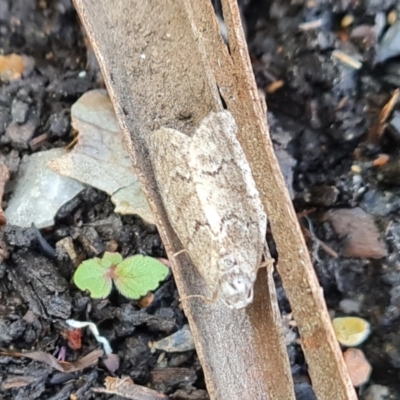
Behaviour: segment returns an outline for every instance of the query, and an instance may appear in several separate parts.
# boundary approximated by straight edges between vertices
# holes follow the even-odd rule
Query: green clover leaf
[[[96,258],[84,261],[77,269],[74,275],[73,279],[77,287],[82,291],[89,290],[92,298],[106,298],[111,292],[113,282],[121,294],[130,299],[138,299],[158,287],[160,281],[164,280],[169,273],[169,269],[163,264],[154,258],[140,255],[136,255],[123,260],[121,254],[106,252],[102,259]]]
[[[105,252],[102,259],[101,260],[101,265],[106,268],[109,268],[113,266],[116,266],[122,262],[122,256],[118,253]]]
[[[135,255],[124,260],[116,268],[114,276],[114,283],[120,293],[126,297],[132,299],[138,299],[146,294],[150,291],[155,290],[159,285],[159,283],[167,277],[169,270],[164,264],[154,258],[141,255]]]
[[[92,298],[106,298],[110,294],[112,287],[112,279],[110,273],[110,268],[102,265],[102,260],[98,258],[92,258],[94,259],[87,260],[80,264],[75,273],[73,279],[77,287],[82,291],[89,290]]]

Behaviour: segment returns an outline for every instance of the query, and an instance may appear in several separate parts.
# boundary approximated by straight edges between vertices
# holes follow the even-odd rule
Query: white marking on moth
[[[206,217],[210,222],[210,226],[213,232],[216,233],[219,231],[221,224],[221,217],[219,214],[217,209],[211,204],[206,204],[204,208],[204,212]]]
[[[265,241],[267,218],[248,163],[236,137],[237,127],[233,116],[227,111],[210,114],[202,120],[200,126],[191,137],[173,129],[163,128],[151,133],[148,138],[148,148],[158,187],[170,222],[185,249],[210,290],[225,302],[229,307],[237,309],[244,308],[253,301],[253,289],[258,269],[260,265]]]

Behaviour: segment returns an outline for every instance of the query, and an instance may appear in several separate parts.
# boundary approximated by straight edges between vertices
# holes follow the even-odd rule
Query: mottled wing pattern
[[[156,176],[158,188],[162,197],[171,225],[179,238],[184,248],[190,256],[198,271],[205,281],[212,293],[217,290],[219,273],[214,254],[209,250],[216,247],[215,240],[206,219],[195,188],[191,174],[191,168],[188,164],[188,158],[191,139],[190,137],[176,130],[168,128],[162,128],[151,133],[148,142],[148,146],[152,164]]]
[[[187,136],[176,130],[163,128],[152,133],[149,142],[149,150],[159,189],[172,226],[199,272],[213,293],[223,286],[224,290],[223,297],[227,304],[236,308],[242,307],[252,300],[252,286],[261,260],[266,230],[266,216],[248,164],[241,147],[236,137],[236,125],[232,115],[227,111],[217,113],[211,113],[204,119],[192,137]]]
[[[203,274],[208,274],[207,268],[215,268],[222,256],[229,254],[233,256],[238,264],[244,269],[257,271],[260,263],[265,240],[266,226],[267,219],[247,161],[236,136],[237,127],[232,116],[228,111],[216,113],[211,113],[202,121],[201,125],[191,139],[189,157],[189,163],[193,181],[202,210],[205,214],[204,223],[208,226],[214,240],[209,241],[210,245],[209,251],[214,262],[212,265],[202,265]],[[194,252],[201,250],[193,248]]]

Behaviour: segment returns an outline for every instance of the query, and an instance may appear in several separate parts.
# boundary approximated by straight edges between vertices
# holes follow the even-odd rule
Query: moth
[[[153,132],[148,137],[148,148],[158,187],[171,225],[201,276],[214,296],[221,299],[229,308],[240,309],[245,307],[253,301],[253,287],[262,257],[265,241],[267,218],[248,163],[237,138],[237,126],[233,117],[229,111],[212,112],[202,120],[199,127],[191,137],[179,131],[164,127]]]

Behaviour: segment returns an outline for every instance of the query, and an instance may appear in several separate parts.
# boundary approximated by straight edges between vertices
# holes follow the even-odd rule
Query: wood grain
[[[259,99],[245,39],[241,25],[239,12],[236,0],[222,0],[224,18],[228,31],[229,51],[221,41],[214,23],[203,18],[211,7],[210,3],[194,0],[184,0],[192,23],[197,29],[197,38],[204,63],[210,65],[220,93],[239,126],[239,139],[252,170],[255,181],[268,216],[279,255],[278,269],[296,321],[301,335],[302,345],[308,364],[314,390],[320,400],[331,400],[333,395],[336,400],[356,400],[357,396],[350,380],[339,345],[335,337],[320,285],[317,279],[294,209],[276,158],[273,149],[266,122]]]
[[[195,26],[183,1],[127,0],[73,0],[98,59],[134,165],[151,207],[157,219],[158,227],[169,256],[174,265],[174,276],[181,296],[199,293],[204,283],[186,257],[173,257],[174,253],[181,248],[165,214],[148,158],[145,140],[147,134],[163,125],[191,135],[202,118],[211,111],[219,111],[223,109],[215,78],[215,73],[206,62],[198,40],[199,26]],[[260,273],[256,286],[254,303],[244,310],[229,310],[221,301],[210,305],[197,298],[183,303],[196,344],[197,352],[203,367],[208,391],[211,399],[225,400],[240,399],[270,399],[287,400],[294,399],[293,385],[279,318],[271,274]],[[217,29],[216,20],[211,10],[207,10],[202,18]]]

